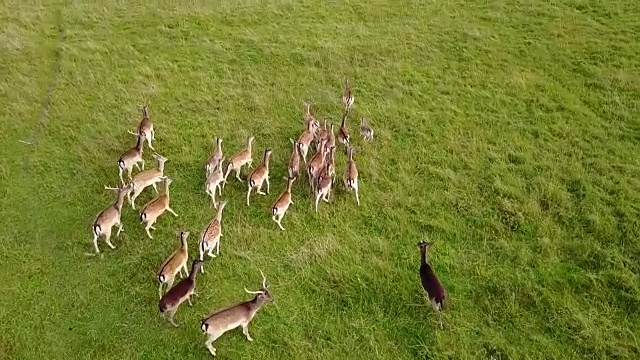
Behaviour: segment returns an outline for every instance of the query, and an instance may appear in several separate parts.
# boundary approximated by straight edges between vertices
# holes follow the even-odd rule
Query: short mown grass
[[[249,297],[242,289],[259,287],[261,269],[266,274],[276,301],[264,307],[249,326],[255,341],[249,344],[238,329],[216,341],[219,359],[630,359],[640,357],[640,4],[633,1],[355,1],[96,2],[8,0],[0,9],[0,175],[2,179],[0,249],[0,359],[126,359],[209,358],[198,320],[212,310]],[[177,244],[174,230],[191,230],[190,253],[195,256],[197,236],[215,212],[203,190],[203,165],[215,137],[223,137],[226,156],[240,149],[248,135],[255,135],[255,163],[265,147],[273,147],[271,195],[253,195],[251,207],[245,206],[245,186],[231,178],[224,191],[225,208],[221,257],[208,261],[205,275],[199,275],[194,306],[183,305],[175,316],[180,328],[171,328],[158,312],[155,270]],[[331,204],[322,203],[316,215],[304,178],[294,186],[294,201],[279,230],[270,218],[269,207],[283,188],[291,137],[298,137],[303,127],[303,101],[311,102],[319,119],[339,122],[341,82],[350,78],[356,101],[350,121],[361,179],[361,206],[338,184]],[[127,131],[136,128],[142,104],[148,104],[157,132],[156,151],[167,157],[166,172],[172,179],[172,207],[180,216],[161,216],[152,241],[146,237],[137,212],[125,205],[122,218],[126,229],[111,251],[100,241],[103,257],[89,257],[92,220],[114,197],[103,185],[117,185],[117,157],[135,141]],[[426,238],[435,242],[430,260],[449,293],[442,331],[419,283],[419,240]],[[357,137],[359,116],[368,116],[377,133],[373,143],[364,143]],[[337,162],[340,177],[346,160],[340,151]],[[138,201],[140,205],[153,196],[147,189]],[[146,151],[147,166],[156,166]]]

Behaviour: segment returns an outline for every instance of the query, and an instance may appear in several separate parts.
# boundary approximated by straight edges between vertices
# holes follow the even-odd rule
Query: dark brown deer
[[[439,313],[439,323],[441,328],[443,327],[442,322],[442,313],[445,303],[446,291],[438,280],[437,276],[427,261],[427,252],[432,243],[423,241],[424,240],[418,243],[421,253],[421,257],[420,276],[423,287],[427,293],[432,306]]]
[[[198,270],[202,265],[202,261],[197,259],[193,261],[190,272],[187,278],[183,279],[177,284],[168,290],[161,298],[159,302],[159,309],[162,314],[168,317],[169,321],[173,326],[178,327],[178,326],[173,319],[178,307],[186,300],[192,307],[191,296],[195,295],[196,276]]]

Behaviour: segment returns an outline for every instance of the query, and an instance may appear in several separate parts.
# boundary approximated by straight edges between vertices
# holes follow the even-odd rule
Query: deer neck
[[[224,206],[220,206],[217,211],[215,217],[216,221],[220,222],[222,217],[222,214]]]
[[[142,136],[138,136],[138,139],[136,145],[136,150],[141,153],[142,153],[143,149],[144,140]]]
[[[265,302],[264,298],[263,300],[259,295],[256,295],[253,300],[251,300],[249,304],[250,312],[252,317],[262,306]]]
[[[427,259],[426,248],[422,247],[424,248],[421,248],[421,265],[426,265],[427,263]]]
[[[196,264],[192,265],[191,270],[188,277],[192,282],[195,282],[198,271],[195,270],[195,265]]]
[[[266,153],[265,154],[263,160],[263,162],[264,166],[268,169],[269,167],[270,155]]]
[[[121,212],[124,201],[124,197],[126,196],[126,192],[125,191],[121,191],[123,192],[119,193],[118,197],[114,205],[118,211],[119,212]]]

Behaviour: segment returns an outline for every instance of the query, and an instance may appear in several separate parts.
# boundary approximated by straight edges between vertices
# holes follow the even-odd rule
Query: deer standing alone
[[[373,133],[374,133],[373,129],[369,123],[369,119],[368,119],[364,117],[360,118],[360,136],[361,134],[363,140],[366,141],[373,141]]]
[[[267,287],[266,278],[261,270],[261,272],[263,278],[262,287],[259,291],[250,291],[245,288],[245,292],[256,295],[250,300],[246,301],[224,308],[217,310],[203,318],[200,326],[203,333],[207,335],[207,339],[204,344],[212,355],[216,357],[216,350],[212,343],[226,332],[242,326],[242,330],[248,341],[253,341],[248,328],[249,324],[259,310],[265,303],[272,302],[273,298]]]
[[[435,273],[427,261],[427,252],[432,243],[426,242],[424,240],[418,243],[421,253],[421,265],[419,271],[422,285],[428,296],[432,307],[439,313],[439,323],[441,328],[443,327],[442,320],[442,313],[445,303],[446,292],[445,290],[439,281]]]

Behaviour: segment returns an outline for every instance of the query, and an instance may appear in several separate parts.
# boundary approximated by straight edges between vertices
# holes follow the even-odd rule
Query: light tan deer
[[[173,285],[176,275],[180,274],[181,279],[188,275],[187,260],[188,262],[188,248],[187,239],[190,233],[186,231],[181,231],[177,233],[180,243],[180,247],[176,250],[163,262],[158,271],[157,276],[159,284],[159,297],[161,298],[163,294],[163,285],[167,284],[165,289],[169,290]],[[184,270],[184,276],[182,273]]]
[[[344,184],[348,191],[354,190],[357,203],[358,207],[360,203],[359,201],[358,184],[358,173],[355,161],[354,162],[353,155],[354,151],[353,147],[348,147],[348,158],[345,171],[344,178]]]
[[[290,140],[293,146],[292,153],[291,153],[288,165],[288,178],[296,178],[299,174],[301,156],[299,146],[300,148],[300,143],[292,139]]]
[[[289,177],[287,180],[287,185],[286,190],[282,193],[280,195],[272,207],[272,220],[277,223],[280,229],[284,231],[281,221],[289,207],[289,206],[293,204],[292,197],[292,185],[295,180],[295,177]]]
[[[318,212],[318,204],[321,197],[325,202],[329,202],[329,198],[333,181],[330,175],[330,163],[327,161],[322,170],[317,178],[317,182],[314,188],[315,200],[315,211]]]
[[[140,170],[140,166],[137,164],[142,163],[141,169],[144,170],[145,162],[143,158],[143,146],[144,142],[142,135],[138,135],[138,139],[136,144],[134,147],[127,150],[121,155],[118,161],[119,176],[122,184],[124,184],[123,173],[125,169],[127,171],[129,180],[132,180],[132,169],[134,165]]]
[[[374,134],[374,130],[370,125],[367,118],[363,117],[361,117],[361,132],[360,130],[361,136],[362,136],[364,141],[373,141]]]
[[[137,128],[137,134],[131,131],[127,131],[132,135],[141,136],[142,138],[147,140],[148,145],[151,150],[155,150],[152,145],[152,140],[156,141],[155,140],[155,133],[153,125],[149,118],[148,112],[148,108],[145,104],[142,109],[142,115],[143,117]]]
[[[345,112],[349,112],[354,103],[354,97],[350,87],[349,80],[345,78],[345,86],[343,91],[342,100],[343,104],[345,107]]]
[[[223,140],[220,138],[216,138],[215,148],[213,152],[208,159],[205,165],[206,177],[210,176],[211,172],[218,166],[218,164],[223,162],[223,157],[222,144]]]
[[[303,132],[299,137],[297,141],[299,144],[299,150],[305,164],[307,163],[307,155],[312,142],[314,139],[316,133],[316,129],[320,126],[317,120],[309,115],[306,119],[306,128]],[[311,105],[305,104],[309,107]],[[307,114],[309,111],[307,107]]]
[[[163,179],[165,180],[164,192],[146,204],[143,208],[140,214],[140,219],[142,223],[146,223],[145,230],[150,238],[153,239],[150,233],[150,229],[156,230],[153,225],[160,216],[166,211],[168,211],[176,217],[179,215],[170,208],[169,186],[173,181],[165,176]]]
[[[227,170],[225,175],[223,187],[231,171],[234,170],[236,174],[236,178],[241,182],[240,173],[242,167],[246,165],[247,167],[252,168],[252,143],[254,140],[254,136],[250,136],[247,140],[247,144],[245,148],[231,158],[227,166]]]
[[[95,219],[92,226],[92,231],[94,236],[93,243],[96,255],[100,253],[97,242],[99,237],[104,235],[106,244],[112,249],[116,247],[111,243],[110,239],[113,226],[118,226],[118,230],[116,236],[118,237],[123,230],[124,227],[121,221],[121,214],[122,208],[126,194],[130,191],[130,185],[126,186],[120,186],[116,188],[105,186],[105,189],[117,191],[117,197],[116,201],[98,214]]]
[[[211,198],[214,207],[218,206],[216,204],[215,195],[217,189],[220,196],[224,181],[224,176],[222,168],[223,166],[224,156],[216,165],[215,169],[210,174],[205,182],[205,191]]]
[[[250,195],[252,190],[256,189],[257,193],[261,195],[265,195],[269,194],[270,189],[269,172],[269,163],[272,150],[273,149],[267,148],[264,153],[263,160],[262,164],[257,167],[250,175],[248,179],[247,206],[249,206]],[[266,194],[261,191],[264,182],[266,182]]]
[[[340,128],[338,134],[338,140],[341,144],[345,145],[345,149],[346,148],[348,144],[349,146],[350,138],[349,132],[346,126],[347,114],[349,113],[345,112],[343,115]]]
[[[319,173],[323,166],[325,158],[325,152],[326,148],[324,145],[327,140],[321,140],[319,148],[310,160],[307,165],[307,172],[310,185],[312,192],[313,192],[315,181]]]
[[[163,180],[164,174],[164,168],[165,164],[168,159],[158,154],[154,154],[153,157],[158,161],[158,167],[155,169],[148,169],[140,172],[134,176],[131,182],[132,188],[128,195],[131,206],[135,209],[135,200],[143,191],[147,186],[152,186],[156,194],[158,194],[157,184]]]
[[[223,237],[221,223],[223,210],[228,201],[218,202],[216,215],[202,231],[199,238],[199,257],[200,261],[204,261],[204,255],[206,252],[209,257],[214,258],[220,254],[220,242],[222,235]],[[200,269],[204,274],[204,265]],[[216,255],[212,254],[214,249],[216,250]]]

